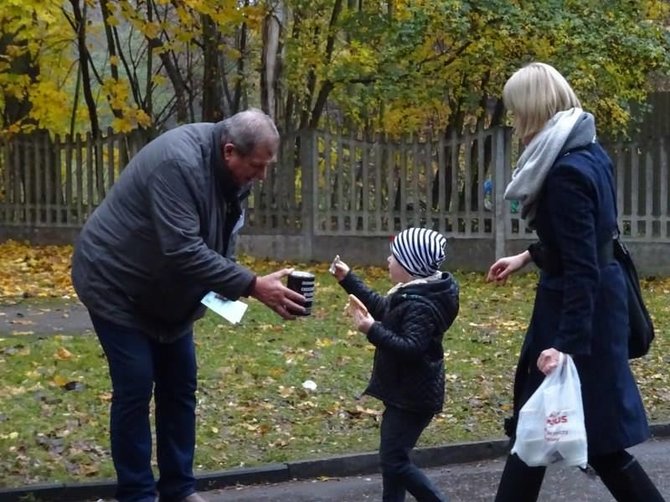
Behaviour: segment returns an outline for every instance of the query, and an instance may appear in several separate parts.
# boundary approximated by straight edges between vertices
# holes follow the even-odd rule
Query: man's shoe
[[[207,502],[207,500],[205,499],[197,493],[192,493],[194,494],[189,495],[183,499],[182,498],[182,502]]]

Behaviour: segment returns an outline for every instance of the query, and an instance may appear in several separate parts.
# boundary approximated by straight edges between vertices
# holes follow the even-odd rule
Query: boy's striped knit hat
[[[424,228],[409,228],[399,233],[393,240],[391,244],[391,252],[400,265],[411,275],[417,277],[429,277],[438,271],[446,256],[446,238],[436,231]]]

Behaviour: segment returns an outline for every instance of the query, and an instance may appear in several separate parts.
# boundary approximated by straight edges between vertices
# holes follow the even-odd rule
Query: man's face
[[[223,146],[223,157],[235,183],[239,187],[243,186],[256,180],[265,180],[268,170],[276,161],[276,157],[271,148],[266,145],[259,145],[247,156],[241,155],[233,143],[228,143]]]

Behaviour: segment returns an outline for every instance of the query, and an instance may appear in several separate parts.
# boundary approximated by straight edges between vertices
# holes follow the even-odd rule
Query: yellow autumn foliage
[[[10,298],[25,297],[74,297],[75,293],[71,283],[70,274],[70,264],[73,246],[32,246],[28,244],[10,240],[0,244],[0,297]]]
[[[29,116],[44,128],[56,133],[61,134],[67,133],[67,125],[71,114],[67,107],[61,105],[70,101],[69,94],[63,89],[58,87],[55,82],[42,80],[31,86],[30,91],[32,106]]]

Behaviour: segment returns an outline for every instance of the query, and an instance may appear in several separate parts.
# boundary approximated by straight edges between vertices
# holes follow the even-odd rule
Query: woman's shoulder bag
[[[629,251],[618,235],[613,241],[613,253],[615,258],[621,266],[625,276],[628,300],[628,308],[630,329],[628,346],[629,350],[629,358],[638,358],[647,354],[655,337],[653,322],[642,297],[638,274],[636,268]]]

